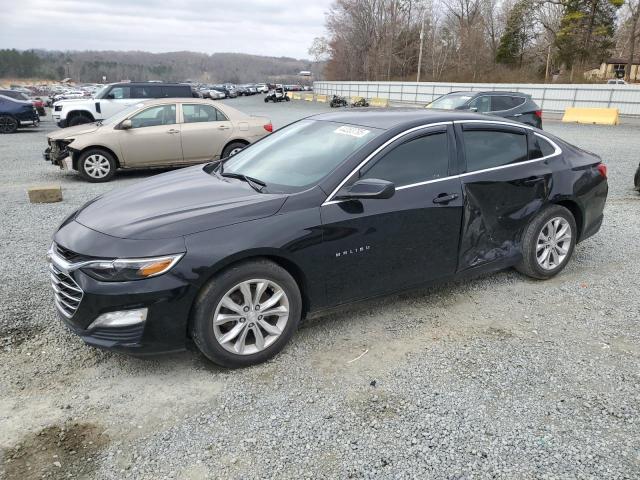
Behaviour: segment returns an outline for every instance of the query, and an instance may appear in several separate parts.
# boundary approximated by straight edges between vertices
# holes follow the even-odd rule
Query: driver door
[[[176,121],[176,104],[163,104],[150,107],[130,117],[132,128],[121,131],[120,138],[123,165],[127,168],[149,166],[178,165],[183,163],[180,129],[180,125]]]
[[[423,130],[399,140],[388,147],[352,176],[347,185],[364,178],[375,178],[394,182],[396,193],[390,199],[364,199],[326,202],[321,208],[323,240],[331,274],[327,280],[327,298],[330,303],[341,303],[380,294],[388,293],[452,274],[456,271],[463,202],[460,178],[449,175],[454,165],[455,145],[452,127],[444,125]]]

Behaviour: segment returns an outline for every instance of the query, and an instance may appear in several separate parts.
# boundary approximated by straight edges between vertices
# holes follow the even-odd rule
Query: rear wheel
[[[295,281],[288,272],[279,266],[267,260],[257,260],[239,264],[224,271],[215,277],[204,288],[195,304],[191,331],[194,342],[203,354],[216,364],[229,368],[237,368],[261,363],[277,354],[287,343],[297,328],[301,316],[302,306],[300,291]]]
[[[246,147],[246,144],[245,144],[241,142],[233,142],[231,143],[225,147],[222,153],[222,158],[226,158],[234,155]]]
[[[17,120],[13,117],[9,115],[0,115],[0,133],[5,134],[15,133],[17,131],[19,124]]]
[[[89,116],[82,114],[73,116],[70,120],[69,120],[67,124],[69,127],[83,124],[90,123],[93,121]]]
[[[88,181],[94,183],[108,182],[114,177],[117,166],[116,161],[110,153],[101,149],[91,149],[82,153],[78,160],[78,170],[83,178]]]
[[[554,205],[545,209],[533,218],[523,234],[522,247],[523,260],[515,267],[521,272],[528,276],[538,279],[547,279],[556,275],[565,267],[572,255],[576,242],[578,233],[575,220],[571,212],[563,206]]]

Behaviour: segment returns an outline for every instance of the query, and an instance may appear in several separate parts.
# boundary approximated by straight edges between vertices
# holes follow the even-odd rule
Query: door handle
[[[171,129],[166,132],[169,134],[181,133],[180,132],[180,131],[176,129]]]
[[[544,178],[542,177],[530,177],[524,180],[523,179],[523,184],[526,185],[534,185],[536,184],[544,181]]]
[[[223,125],[221,125],[217,127],[220,130],[226,130],[230,128],[230,127]]]
[[[512,115],[514,117],[518,117],[524,115],[521,113],[517,113]]]
[[[433,203],[436,204],[447,204],[452,201],[458,198],[459,195],[455,193],[448,194],[446,193],[442,193],[433,199]]]

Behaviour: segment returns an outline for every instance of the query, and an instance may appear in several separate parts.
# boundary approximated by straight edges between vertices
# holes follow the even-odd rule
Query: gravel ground
[[[640,196],[630,188],[640,149],[640,125],[636,121],[613,127],[566,125],[549,120],[545,129],[602,156],[609,166],[610,193],[601,233],[577,246],[573,259],[561,275],[547,282],[531,281],[513,271],[366,302],[306,323],[283,353],[264,365],[237,371],[220,370],[193,352],[143,360],[91,349],[65,330],[55,315],[44,259],[51,235],[65,215],[99,193],[146,178],[151,173],[124,173],[108,185],[85,184],[74,174],[59,171],[40,160],[46,131],[56,128],[48,121],[38,128],[0,137],[0,247],[4,260],[0,265],[2,307],[0,319],[0,478],[174,479],[253,478],[479,478],[524,479],[535,478],[640,478],[640,351],[639,346]],[[303,102],[265,105],[259,96],[228,101],[249,113],[270,116],[276,126],[329,107]],[[29,205],[25,188],[46,183],[62,184],[65,200],[60,204]]]

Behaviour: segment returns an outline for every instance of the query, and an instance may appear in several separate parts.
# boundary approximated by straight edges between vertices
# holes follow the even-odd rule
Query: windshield
[[[116,124],[125,119],[134,112],[144,106],[143,102],[138,104],[132,105],[119,112],[108,118],[102,121],[102,125],[112,125]]]
[[[255,144],[238,153],[225,162],[223,167],[224,173],[240,174],[260,180],[266,184],[266,191],[273,193],[277,192],[290,193],[303,190],[317,183],[353,153],[379,135],[383,130],[367,127],[363,127],[324,121],[302,120],[277,131]]]
[[[100,99],[98,98],[103,98],[104,93],[106,93],[106,91],[110,85],[105,85],[101,87],[94,93],[93,98]]]
[[[427,106],[430,108],[433,108],[451,110],[456,109],[464,105],[468,101],[473,97],[469,94],[449,94],[441,97],[437,99]]]

